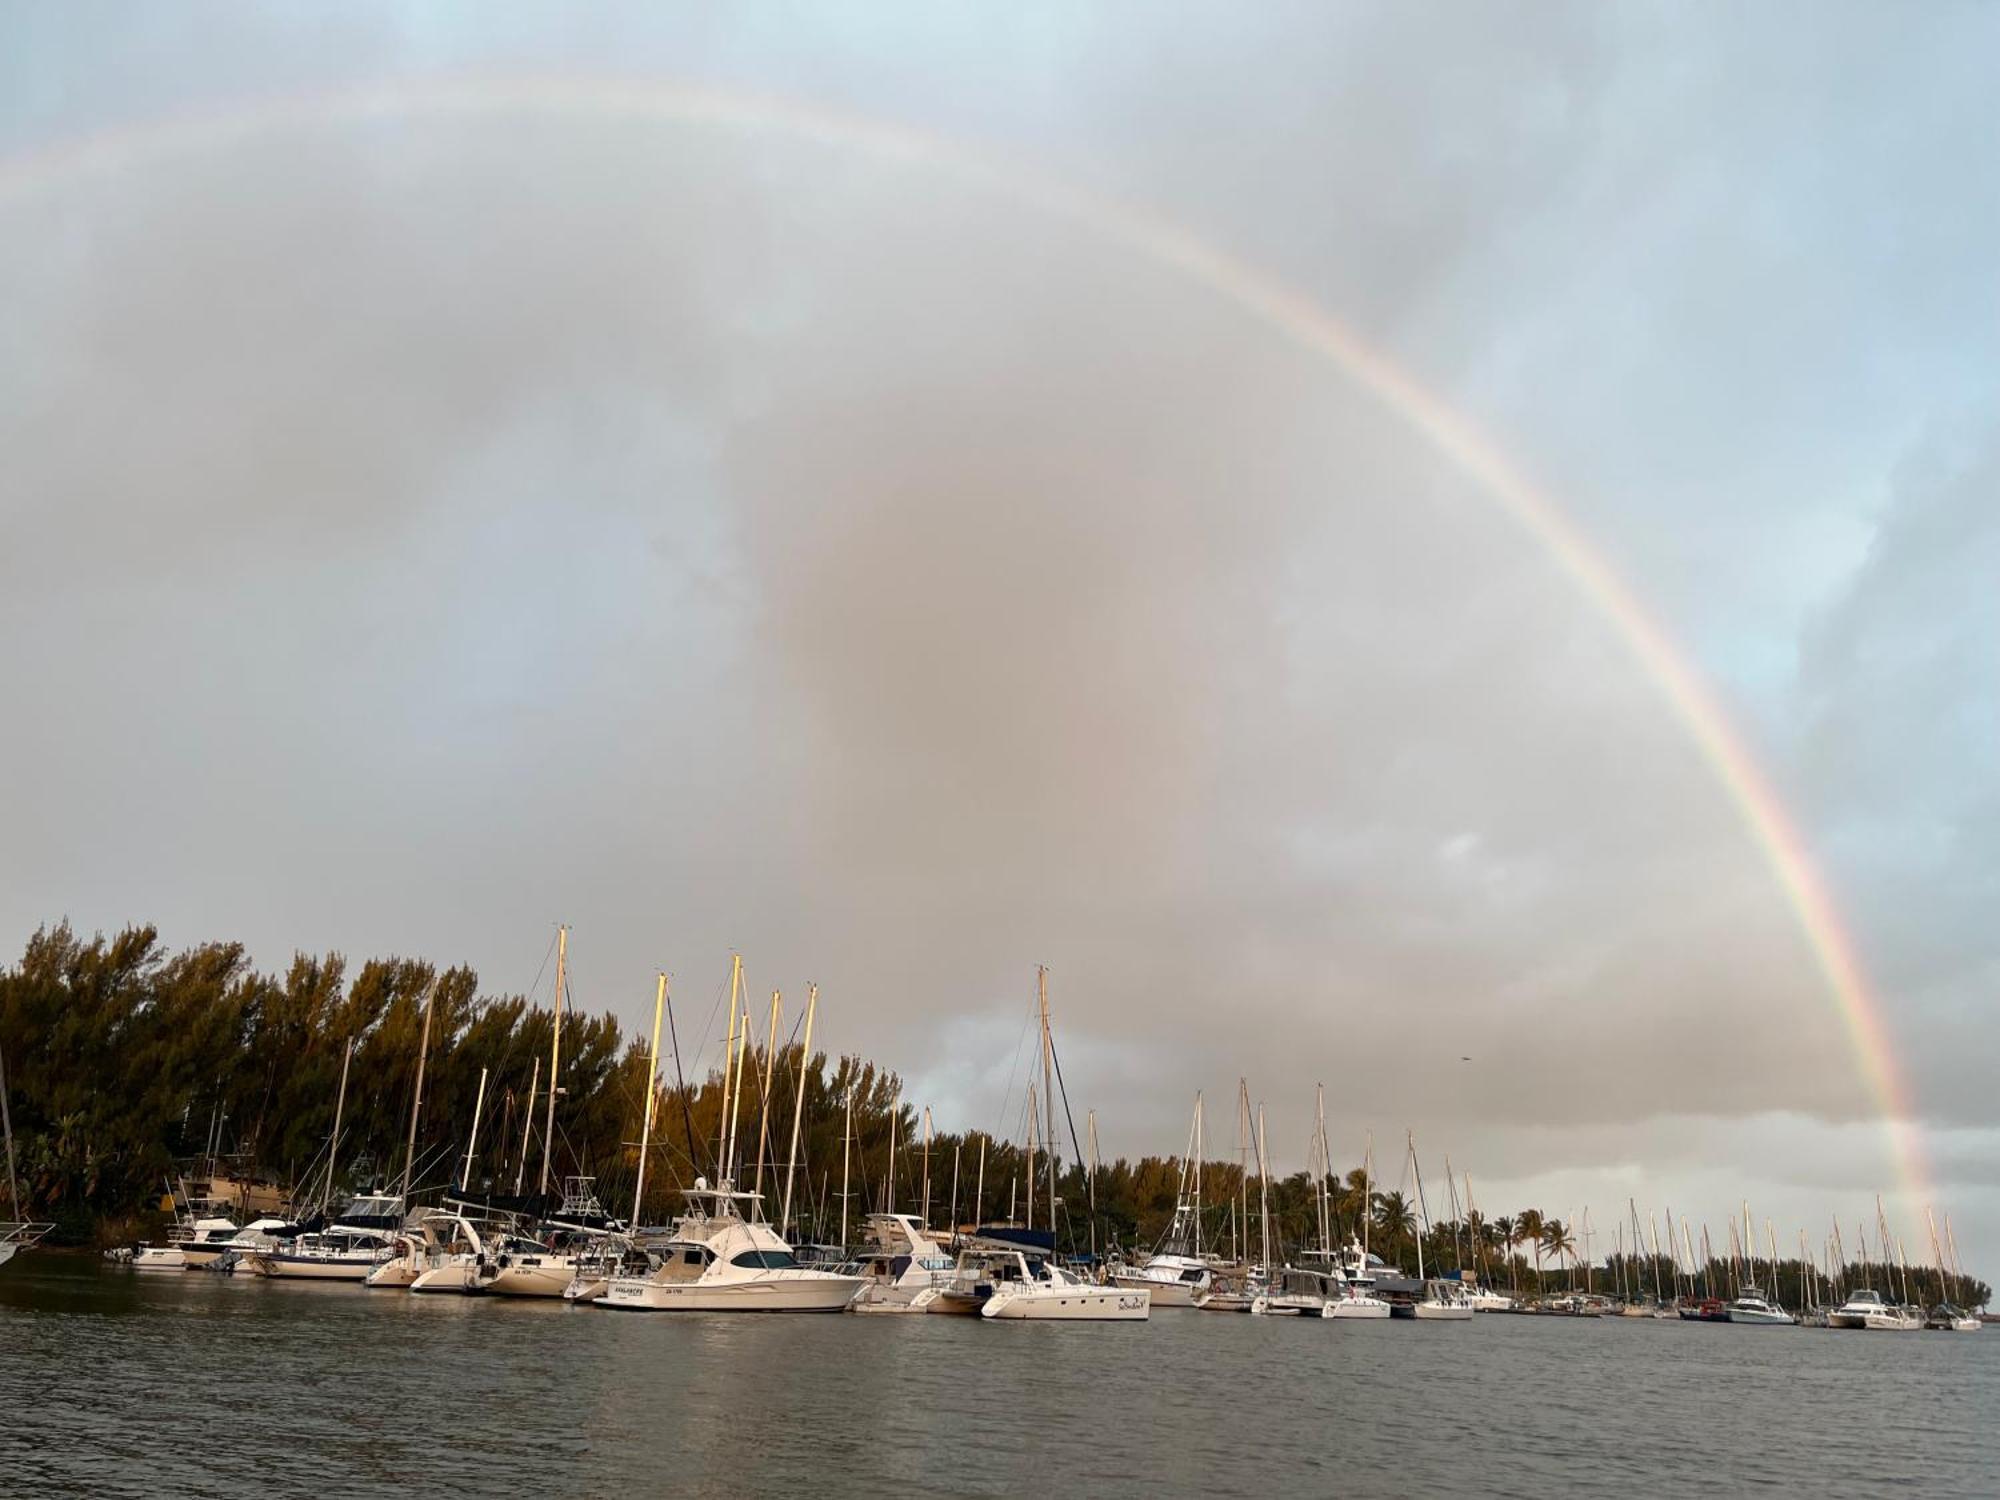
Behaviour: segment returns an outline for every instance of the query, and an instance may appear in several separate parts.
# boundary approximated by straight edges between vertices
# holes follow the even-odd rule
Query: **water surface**
[[[2000,1328],[1954,1336],[1486,1315],[1469,1324],[1345,1323],[1158,1311],[1148,1324],[1080,1326],[934,1317],[644,1315],[500,1298],[435,1297],[197,1273],[142,1273],[48,1252],[22,1255],[0,1273],[0,1465],[9,1494],[325,1496],[967,1495],[1500,1495],[1532,1500],[1610,1495],[2000,1496]]]

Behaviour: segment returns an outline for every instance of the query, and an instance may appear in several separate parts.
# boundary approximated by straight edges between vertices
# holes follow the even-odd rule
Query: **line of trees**
[[[214,1153],[235,1174],[293,1187],[300,1207],[322,1192],[343,1060],[349,1075],[333,1188],[347,1192],[400,1179],[427,994],[436,981],[417,1148],[418,1188],[434,1196],[461,1176],[483,1069],[486,1082],[470,1186],[508,1193],[539,1178],[553,1016],[524,995],[480,996],[475,973],[418,960],[296,956],[282,975],[258,972],[239,943],[208,943],[170,953],[151,926],[83,940],[66,924],[39,930],[0,980],[0,1044],[7,1062],[23,1212],[54,1219],[68,1241],[114,1240],[156,1228],[165,1188],[196,1159]],[[739,1182],[762,1187],[776,1216],[803,1068],[799,1163],[790,1228],[799,1240],[838,1241],[844,1205],[850,1240],[871,1210],[921,1211],[926,1181],[933,1223],[1027,1216],[1027,1152],[983,1132],[934,1133],[925,1152],[920,1111],[903,1100],[900,1076],[861,1057],[805,1056],[794,1026],[774,1049],[757,1036],[739,1126]],[[1642,1263],[1583,1265],[1574,1228],[1535,1209],[1489,1219],[1472,1210],[1425,1226],[1424,1205],[1353,1170],[1324,1182],[1330,1238],[1362,1238],[1390,1263],[1413,1267],[1420,1236],[1427,1269],[1462,1270],[1533,1295],[1585,1286],[1648,1292],[1657,1283]],[[625,1037],[615,1017],[564,1012],[553,1174],[594,1176],[603,1200],[621,1216],[631,1210],[648,1073],[645,1040]],[[1166,1155],[1114,1160],[1089,1173],[1068,1143],[1054,1181],[1059,1242],[1077,1252],[1147,1249],[1175,1212],[1183,1163]],[[642,1220],[663,1222],[698,1175],[714,1178],[724,1102],[720,1069],[684,1081],[664,1040]],[[1204,1248],[1258,1257],[1261,1193],[1238,1160],[1204,1163]],[[1301,1171],[1269,1184],[1274,1255],[1318,1245],[1322,1183]],[[1798,1306],[1804,1267],[1779,1268],[1779,1294]],[[1037,1162],[1035,1222],[1046,1226],[1050,1167]],[[1988,1288],[1969,1279],[1947,1289],[1961,1305],[1984,1305]],[[1711,1268],[1711,1286],[1736,1286]]]

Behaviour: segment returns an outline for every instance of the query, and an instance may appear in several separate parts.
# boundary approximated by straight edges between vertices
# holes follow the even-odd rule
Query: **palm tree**
[[[1513,1250],[1518,1236],[1514,1218],[1502,1215],[1490,1221],[1488,1228],[1495,1244],[1504,1254],[1510,1275],[1510,1287],[1518,1292],[1518,1279],[1514,1274],[1514,1262]]]
[[[1541,1288],[1541,1261],[1542,1243],[1546,1221],[1540,1210],[1528,1209],[1520,1212],[1516,1217],[1514,1226],[1516,1238],[1532,1247],[1535,1258],[1535,1283],[1537,1295]]]
[[[1573,1286],[1573,1272],[1575,1241],[1571,1231],[1559,1220],[1550,1219],[1545,1222],[1542,1231],[1542,1247],[1549,1255],[1559,1258],[1568,1256],[1572,1263],[1572,1274],[1565,1285]]]
[[[1386,1193],[1376,1193],[1374,1200],[1374,1228],[1386,1246],[1396,1248],[1413,1235],[1416,1225],[1415,1216],[1411,1206],[1399,1190]]]

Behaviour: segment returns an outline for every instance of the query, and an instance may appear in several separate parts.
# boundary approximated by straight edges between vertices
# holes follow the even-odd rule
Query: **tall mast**
[[[345,1097],[353,1048],[353,1039],[350,1035],[345,1045],[334,1123],[328,1149],[329,1156],[325,1189],[319,1202],[322,1213],[329,1203],[335,1179],[336,1161],[343,1120]],[[4,1065],[0,1063],[0,1115],[4,1115]],[[10,1187],[11,1183],[11,1164],[10,1160]]]
[[[9,1187],[14,1216],[17,1221],[25,1222],[26,1216],[22,1208],[16,1173],[15,1150],[11,1127],[11,1115],[5,1075],[4,1052],[0,1052],[0,1131],[4,1131]]]
[[[781,1211],[780,1231],[788,1240],[794,1176],[796,1168],[807,1070],[811,1057],[812,1036],[816,1009],[817,985],[809,984],[807,1005],[794,1115]]]
[[[844,1255],[847,1246],[851,1149],[853,1130],[853,1109],[854,1091],[852,1079],[847,1092],[843,1141],[843,1184],[841,1198],[841,1247]]]
[[[770,1096],[775,1064],[776,1047],[781,1015],[781,991],[773,989],[769,1029],[767,1034],[766,1053],[760,1091],[759,1138],[753,1183],[753,1192],[760,1194],[765,1158],[767,1152]]]
[[[956,1238],[958,1222],[959,1185],[962,1139],[954,1143],[951,1197],[949,1212],[949,1226],[951,1235]]]
[[[1237,1122],[1239,1154],[1239,1201],[1236,1227],[1233,1232],[1247,1249],[1249,1222],[1247,1200],[1249,1148],[1250,1143],[1249,1108],[1246,1078],[1239,1077],[1239,1103]],[[1239,1264],[1248,1258],[1238,1255]]]
[[[730,1156],[737,1144],[730,1137],[730,1082],[736,1078],[736,1001],[744,985],[744,955],[730,953],[730,1034],[722,1046],[722,1108],[716,1111],[716,1186],[721,1186],[730,1173]]]
[[[514,1189],[516,1197],[521,1194],[524,1182],[525,1162],[531,1140],[534,1108],[537,1099],[541,1064],[539,1055],[534,1060],[530,1091],[523,1114],[523,1128]]]
[[[1369,1234],[1372,1217],[1372,1130],[1365,1137],[1363,1172],[1364,1176],[1361,1221],[1361,1241],[1363,1256],[1362,1268],[1365,1275],[1369,1248]]]
[[[483,1106],[483,1099],[489,1069],[482,1068],[476,1095],[475,1108],[464,1166],[461,1173],[461,1191],[470,1191],[472,1173]]]
[[[1202,1093],[1198,1091],[1195,1106],[1195,1131],[1196,1137],[1194,1183],[1194,1254],[1197,1259],[1201,1258],[1202,1160],[1205,1150],[1203,1135],[1203,1110]]]
[[[921,1214],[926,1230],[930,1229],[930,1154],[932,1139],[932,1116],[930,1107],[926,1105],[923,1116],[923,1131],[921,1191]]]
[[[1029,1189],[1025,1227],[1032,1230],[1034,1222],[1034,1182],[1039,1126],[1037,1118],[1037,1096],[1032,1082],[1028,1085],[1026,1118],[1027,1124],[1027,1170]],[[1014,1204],[1010,1200],[1010,1221],[1014,1215]]]
[[[413,1092],[412,1109],[406,1148],[406,1158],[401,1194],[406,1204],[410,1193],[417,1129],[420,1112],[433,1004],[439,983],[439,977],[434,975],[425,993],[418,1066]]]
[[[983,1132],[980,1137],[980,1147],[976,1191],[976,1198],[973,1216],[976,1225],[983,1220],[984,1173],[986,1164],[987,1137]]]
[[[1056,1228],[1056,1202],[1058,1159],[1053,1101],[1053,1052],[1046,978],[1047,966],[1038,966],[1038,990],[1042,1041],[1044,1082],[1043,1123],[1048,1146],[1049,1198],[1048,1225],[1052,1238]]]
[[[1316,1084],[1316,1146],[1319,1158],[1315,1184],[1319,1225],[1321,1254],[1330,1260],[1331,1254],[1327,1177],[1330,1172],[1330,1153],[1326,1137],[1323,1084]]]
[[[1270,1249],[1269,1193],[1269,1167],[1266,1146],[1264,1111],[1261,1102],[1257,1109],[1256,1131],[1257,1151],[1260,1173],[1260,1218],[1263,1265],[1267,1287],[1272,1284],[1274,1270]]]
[[[746,1002],[745,1011],[737,1039],[734,1094],[729,1113],[729,1134],[731,1153],[725,1175],[733,1188],[736,1180],[740,1142],[737,1131],[743,1089],[750,1061],[750,1029]]]
[[[884,1192],[884,1212],[892,1214],[895,1210],[895,1160],[900,1124],[900,1089],[891,1101],[891,1131],[888,1146],[888,1153]]]
[[[1089,1162],[1087,1176],[1087,1189],[1090,1220],[1090,1249],[1094,1264],[1097,1256],[1097,1226],[1095,1188],[1095,1179],[1098,1167],[1098,1144],[1095,1109],[1087,1113],[1087,1131],[1089,1147]]]
[[[658,1086],[658,1049],[662,1017],[668,990],[668,976],[661,970],[657,975],[655,1018],[651,1035],[648,1075],[639,1154],[634,1193],[631,1227],[635,1231],[644,1223],[642,1209],[650,1140],[650,1133],[655,1111]]]
[[[547,1194],[552,1156],[555,1108],[559,1091],[559,1070],[561,1029],[566,982],[566,951],[567,925],[558,925],[558,964],[554,991],[550,1078],[545,1120],[544,1149],[538,1185],[538,1196]]]
[[[1413,1133],[1406,1132],[1406,1138],[1409,1160],[1414,1172],[1414,1179],[1419,1201],[1420,1223],[1416,1234],[1419,1281],[1426,1280],[1423,1243],[1425,1231],[1428,1227],[1428,1216],[1425,1208],[1420,1169],[1414,1150]]]

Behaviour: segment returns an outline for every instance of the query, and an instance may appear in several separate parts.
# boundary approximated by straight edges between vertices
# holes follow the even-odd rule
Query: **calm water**
[[[1095,1495],[1491,1495],[1527,1497],[1747,1494],[1995,1496],[2000,1493],[2000,1328],[1959,1336],[1484,1316],[1469,1324],[1339,1323],[1163,1311],[1139,1326],[994,1325],[958,1318],[623,1315],[553,1303],[412,1295],[188,1273],[139,1273],[48,1253],[24,1255],[0,1272],[0,1467],[10,1495],[457,1496],[768,1493],[1020,1495],[1045,1488]]]

